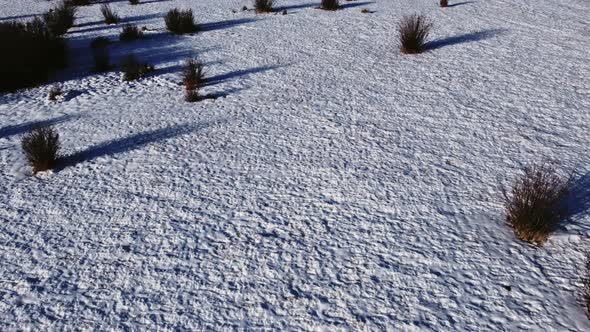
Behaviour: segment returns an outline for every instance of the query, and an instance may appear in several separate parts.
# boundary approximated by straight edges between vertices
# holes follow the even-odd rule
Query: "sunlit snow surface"
[[[590,330],[579,290],[590,233],[590,4],[588,0],[454,1],[444,10],[433,0],[384,0],[343,2],[344,8],[334,13],[315,9],[319,1],[278,0],[289,15],[260,15],[240,9],[251,1],[219,0],[143,0],[139,7],[113,0],[112,7],[125,21],[148,27],[147,39],[122,45],[116,41],[122,25],[104,26],[98,5],[80,8],[76,26],[66,35],[72,51],[71,66],[43,86],[0,96],[0,330],[206,330],[419,331]],[[516,240],[503,215],[501,185],[509,185],[525,164],[546,159],[559,161],[562,169],[576,171],[575,196],[571,201],[573,215],[540,250]],[[52,124],[59,130],[67,162],[58,170],[32,176],[20,148],[21,135],[38,124]],[[92,75],[89,42],[96,36],[109,36],[113,63],[129,51],[158,68],[151,76],[133,83],[121,82],[119,71]],[[419,56],[399,54],[395,27],[403,14],[423,13],[435,22],[429,51]],[[206,63],[210,81],[203,92],[218,95],[219,99],[186,104],[179,74],[184,59],[194,55]],[[165,32],[163,14],[173,7],[192,8],[203,31],[193,36],[172,36]],[[0,1],[1,21],[43,13],[56,1]],[[60,102],[47,101],[47,92],[58,81],[66,93]]]

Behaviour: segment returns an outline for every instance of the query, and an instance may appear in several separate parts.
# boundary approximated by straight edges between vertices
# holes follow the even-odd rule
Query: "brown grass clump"
[[[58,96],[61,96],[63,93],[62,89],[57,85],[53,85],[55,86],[52,86],[48,94],[48,100],[52,101],[56,101]]]
[[[104,22],[108,25],[113,24],[117,24],[120,20],[119,16],[112,10],[108,4],[105,4],[101,5],[100,10],[104,18]]]
[[[121,70],[124,74],[123,79],[125,81],[131,81],[136,80],[145,76],[150,72],[154,71],[154,67],[151,65],[140,63],[138,59],[132,53],[123,58],[120,64]]]
[[[506,218],[508,223],[513,227],[519,239],[541,245],[546,241],[548,237],[558,226],[561,220],[566,214],[564,200],[568,194],[571,184],[571,177],[560,176],[552,165],[542,164],[525,167],[523,175],[515,181],[509,194],[504,188]]]
[[[35,173],[48,170],[54,167],[59,157],[60,144],[59,139],[59,134],[52,126],[38,128],[23,136],[21,143],[22,148],[30,164],[33,168],[33,173]]]
[[[402,53],[409,54],[413,54],[422,53],[425,49],[425,44],[433,24],[424,16],[420,15],[411,15],[409,16],[404,16],[398,25],[399,39],[401,47],[400,49]]]
[[[196,32],[198,31],[198,27],[194,21],[194,17],[191,9],[182,11],[177,9],[173,9],[168,11],[164,18],[167,30],[175,34],[183,34]]]
[[[272,13],[274,10],[273,5],[274,7],[275,1],[273,0],[255,0],[254,2],[254,6],[256,13]]]
[[[334,11],[339,9],[340,7],[340,5],[339,0],[322,0],[320,8],[326,10]]]

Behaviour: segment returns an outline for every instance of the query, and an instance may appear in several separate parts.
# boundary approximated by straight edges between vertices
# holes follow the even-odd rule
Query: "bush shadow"
[[[590,209],[590,172],[588,172],[578,177],[573,181],[570,193],[567,204],[568,208],[569,215],[573,217],[581,215],[589,211]]]
[[[230,72],[209,77],[205,81],[204,86],[209,86],[221,83],[231,79],[239,77],[267,71],[283,67],[283,65],[271,65],[269,66],[263,66],[242,70],[238,70]]]
[[[453,4],[450,4],[446,7],[455,7],[468,4],[474,3],[474,1],[464,1],[466,2],[461,2]]]
[[[501,34],[505,33],[506,29],[490,29],[476,32],[468,33],[456,36],[438,39],[425,44],[425,48],[428,50],[433,50],[448,46],[465,43],[474,42],[491,38]]]
[[[228,120],[220,120],[216,121],[206,122],[195,125],[180,125],[162,128],[135,134],[122,138],[105,142],[67,156],[63,157],[58,160],[58,165],[55,171],[60,171],[67,167],[74,166],[79,163],[91,161],[100,157],[116,155],[138,149],[148,144],[169,139],[180,136],[192,133],[192,132],[204,129],[214,124],[224,123]]]
[[[251,23],[256,21],[256,19],[250,18],[243,18],[239,19],[235,19],[215,22],[203,23],[198,25],[201,32],[205,32],[224,29],[230,28],[239,25]]]
[[[43,120],[38,120],[26,122],[18,125],[9,126],[0,128],[0,138],[6,138],[15,135],[23,134],[30,131],[40,127],[43,127],[57,124],[72,120],[73,119],[79,116],[68,115],[64,115],[55,118]]]
[[[370,1],[366,1],[368,2],[353,2],[342,4],[340,5],[340,9],[345,9],[357,7],[365,5],[374,4],[374,2]]]

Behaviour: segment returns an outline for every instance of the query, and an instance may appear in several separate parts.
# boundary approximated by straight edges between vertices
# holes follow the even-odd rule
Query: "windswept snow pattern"
[[[279,0],[278,8],[288,15],[258,15],[240,8],[253,5],[247,0],[142,0],[143,4],[131,7],[126,1],[113,1],[111,6],[125,21],[148,27],[146,40],[110,46],[113,62],[131,51],[157,68],[155,73],[137,82],[121,82],[120,73],[92,74],[89,44],[93,37],[106,36],[116,41],[121,25],[103,25],[98,5],[80,8],[76,26],[66,35],[73,53],[70,67],[41,87],[0,95],[0,331],[95,330],[174,331],[192,330],[421,331],[561,331],[590,330],[581,299],[580,288],[590,223],[590,3],[586,0],[452,1],[448,8],[439,8],[436,0],[383,0],[343,2],[343,9],[332,13],[316,9],[320,0]],[[510,183],[524,165],[546,159],[559,161],[560,168],[576,172],[571,216],[542,249],[518,241],[505,222],[500,187]],[[67,161],[60,169],[32,176],[20,148],[20,136],[39,124],[53,124],[60,133]],[[399,54],[395,28],[401,16],[422,12],[435,22],[428,53],[413,56]],[[187,56],[197,56],[206,63],[210,81],[203,92],[219,95],[219,99],[184,103],[179,71]],[[173,36],[165,32],[163,14],[171,8],[192,8],[203,31],[191,36]],[[54,1],[1,1],[0,20],[27,19],[50,8]],[[47,101],[47,91],[58,81],[66,93],[60,102]]]

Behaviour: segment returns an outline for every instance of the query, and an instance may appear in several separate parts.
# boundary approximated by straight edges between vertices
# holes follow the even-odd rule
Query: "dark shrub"
[[[188,91],[200,88],[204,82],[204,65],[200,62],[194,59],[188,59],[185,64],[183,68],[182,77],[185,88]]]
[[[64,0],[64,3],[68,6],[72,7],[81,6],[87,6],[91,4],[92,3],[91,0]]]
[[[51,33],[44,22],[40,18],[36,18],[26,24],[21,22],[0,22],[0,44],[3,48],[0,54],[0,92],[10,91],[34,85],[47,79],[49,72],[64,66],[66,57],[66,44],[62,38]]]
[[[132,54],[123,58],[120,64],[121,70],[124,74],[123,81],[129,81],[136,80],[143,77],[148,73],[154,70],[154,67],[150,65],[140,63],[136,57]]]
[[[102,4],[100,8],[100,10],[104,18],[104,21],[106,25],[114,24],[118,23],[120,19],[118,15],[112,10],[108,4]]]
[[[183,83],[185,87],[186,92],[185,99],[188,102],[194,102],[202,99],[199,93],[201,87],[204,82],[204,65],[196,59],[188,59],[185,64],[183,68],[182,75]]]
[[[181,11],[177,9],[171,9],[165,16],[165,23],[168,30],[169,31],[175,34],[180,34],[196,32],[198,29],[194,21],[192,10]]]
[[[258,13],[270,13],[274,11],[273,7],[276,1],[272,0],[256,0],[254,2],[254,6],[257,14]]]
[[[321,7],[319,8],[326,10],[338,10],[340,7],[339,0],[322,0],[321,3]]]
[[[194,90],[187,90],[185,94],[185,101],[190,102],[196,102],[202,99],[201,98],[198,88]]]
[[[447,7],[448,5],[448,0],[440,0],[440,7]]]
[[[131,41],[143,38],[143,33],[136,25],[132,24],[125,24],[122,29],[122,31],[119,36],[119,40],[124,42]]]
[[[33,168],[33,173],[50,169],[55,165],[56,161],[59,157],[60,144],[59,139],[59,135],[56,130],[49,126],[38,128],[23,136],[21,143],[22,148],[29,162]]]
[[[101,48],[106,47],[110,44],[110,40],[106,37],[101,36],[99,37],[94,38],[90,44],[90,47],[93,49]]]
[[[507,222],[513,227],[518,238],[541,245],[545,242],[551,232],[555,230],[566,213],[564,199],[567,195],[570,187],[571,179],[560,176],[552,166],[545,164],[525,167],[524,174],[513,184],[510,195],[503,189]]]
[[[68,6],[64,1],[61,4],[47,12],[43,16],[43,18],[47,27],[52,34],[58,36],[64,35],[74,24],[75,21],[76,7],[72,6]]]
[[[425,17],[420,15],[411,15],[409,16],[404,16],[398,26],[399,38],[402,53],[412,54],[424,52],[426,40],[432,27],[432,23]]]
[[[93,72],[94,71],[98,73],[105,72],[111,69],[110,58],[109,50],[107,46],[97,47],[92,49],[92,53],[94,62]]]
[[[192,90],[186,91],[185,97],[185,101],[190,102],[195,102],[210,99],[216,99],[219,97],[213,94],[201,95],[199,88],[194,90]]]
[[[48,100],[52,101],[56,101],[58,96],[62,95],[63,93],[62,89],[57,85],[54,85],[50,90],[48,96]]]
[[[140,0],[129,0],[129,3],[132,5],[136,5],[140,4]]]

